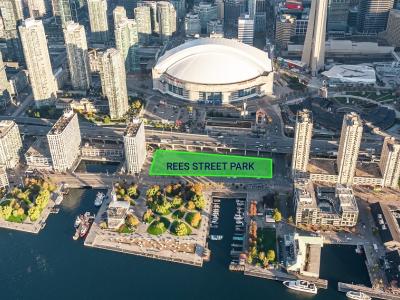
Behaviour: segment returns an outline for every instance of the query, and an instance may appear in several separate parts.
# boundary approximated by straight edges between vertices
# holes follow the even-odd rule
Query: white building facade
[[[57,121],[47,135],[48,143],[53,165],[54,171],[63,172],[71,169],[77,160],[80,153],[81,139],[80,129],[77,114],[72,111],[66,111]]]
[[[31,18],[23,21],[22,25],[19,26],[19,30],[30,81],[36,106],[41,107],[39,106],[47,105],[55,100],[58,88],[56,79],[53,73],[44,29],[42,21]]]
[[[138,120],[133,120],[128,124],[124,134],[124,145],[126,164],[126,169],[129,174],[140,173],[140,172],[146,159],[146,147],[145,134],[144,123]]]
[[[66,46],[68,62],[70,72],[71,82],[74,89],[81,90],[86,90],[90,88],[91,84],[91,78],[89,62],[88,49],[85,31],[84,26],[78,24],[72,21],[66,23],[66,27],[64,30],[64,35]]]
[[[16,167],[19,162],[20,157],[20,153],[22,149],[22,143],[18,126],[14,121],[4,120],[0,122],[0,165],[8,169],[12,169]]]

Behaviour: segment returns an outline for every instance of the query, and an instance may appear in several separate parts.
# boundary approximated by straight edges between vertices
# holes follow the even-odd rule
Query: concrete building
[[[159,32],[160,36],[163,41],[168,40],[176,31],[176,20],[177,22],[176,12],[174,7],[170,2],[164,1],[160,1],[158,2],[157,3],[157,15],[159,23]]]
[[[303,236],[296,233],[291,234],[284,234],[284,243],[285,249],[290,249],[287,254],[285,263],[285,267],[288,273],[298,274],[309,277],[319,278],[321,251],[324,241],[323,237],[319,236]]]
[[[38,137],[34,143],[28,149],[25,154],[25,160],[27,165],[29,169],[46,170],[51,170],[53,165],[51,156],[48,142],[47,137]]]
[[[200,19],[201,27],[202,32],[205,32],[207,28],[207,22],[211,20],[216,20],[218,17],[218,8],[215,4],[204,2],[200,2],[199,4],[194,6],[193,9],[194,13],[198,14]]]
[[[5,168],[4,167],[0,167],[0,188],[5,188],[9,186],[9,182],[7,173]]]
[[[84,26],[71,21],[67,22],[64,31],[64,37],[66,45],[67,55],[71,81],[73,88],[79,90],[88,90],[91,85],[91,78],[89,62],[88,49],[85,30]]]
[[[18,165],[20,157],[20,153],[22,149],[22,143],[18,126],[14,121],[4,120],[0,122],[0,165],[5,167],[8,169],[13,169]]]
[[[335,65],[327,71],[321,73],[328,83],[330,85],[335,85],[333,86],[344,84],[355,84],[374,85],[376,82],[376,76],[374,68],[364,65]]]
[[[224,1],[222,0],[215,0],[214,2],[217,7],[217,19],[223,22],[224,18]]]
[[[356,42],[349,40],[328,40],[325,44],[325,56],[331,58],[346,59],[353,58],[358,59],[363,59],[367,62],[375,61],[379,61],[383,59],[387,60],[389,58],[393,61],[393,57],[392,55],[394,48],[393,46],[389,46],[381,45],[375,42]],[[304,46],[302,45],[289,44],[287,53],[289,57],[296,57],[301,56],[304,51]]]
[[[372,34],[384,31],[386,28],[389,12],[394,6],[394,0],[360,0],[359,6],[358,23],[358,30],[363,33]]]
[[[295,129],[294,136],[294,140],[292,160],[292,176],[295,177],[298,175],[304,175],[307,171],[307,167],[309,159],[311,143],[313,126],[312,116],[310,110],[303,110],[298,112],[297,112]]]
[[[143,44],[147,42],[152,32],[151,23],[151,12],[150,7],[146,6],[139,6],[141,7],[137,7],[134,9],[134,13],[135,19],[137,24],[139,43]]]
[[[328,0],[312,0],[311,5],[307,30],[302,57],[301,61],[307,65],[313,74],[315,74],[324,67],[325,53],[325,40],[326,30],[327,10]]]
[[[114,29],[114,31],[116,27],[122,20],[127,18],[127,14],[125,8],[122,6],[117,6],[113,11],[113,15]]]
[[[390,251],[396,250],[400,250],[400,230],[399,226],[400,218],[400,213],[399,215],[400,208],[399,206],[391,205],[390,206],[380,202],[376,202],[371,204],[370,203],[371,213],[375,222],[375,224],[378,229],[379,235],[386,249]]]
[[[212,20],[207,23],[207,33],[208,35],[215,34],[220,34],[223,38],[224,32],[223,25],[223,21],[219,20]]]
[[[137,7],[141,7],[144,6],[149,8],[150,9],[151,27],[152,32],[157,33],[159,33],[159,21],[157,13],[157,2],[155,1],[140,1],[138,2],[137,3]]]
[[[283,14],[283,15],[278,16],[276,20],[275,33],[275,42],[278,47],[282,49],[286,49],[288,44],[293,36],[295,35],[296,23],[296,17],[287,14]]]
[[[340,185],[333,187],[317,187],[315,192],[313,182],[309,179],[296,179],[294,185],[295,224],[331,226],[352,227],[356,225],[357,223],[359,211],[355,197],[351,188]]]
[[[125,222],[125,219],[128,213],[130,207],[130,203],[126,201],[118,201],[116,198],[115,191],[112,191],[111,194],[112,200],[108,206],[107,209],[107,227],[112,230],[116,230],[120,228]]]
[[[66,23],[71,21],[74,19],[73,16],[74,14],[75,18],[77,16],[76,7],[75,3],[71,4],[70,0],[52,0],[53,15],[56,17],[56,20],[60,19],[59,20],[62,25],[63,29],[64,28]],[[74,9],[72,9],[71,5],[72,5]]]
[[[5,109],[11,100],[10,95],[10,86],[7,77],[5,67],[5,65],[3,61],[1,51],[0,54],[0,109]]]
[[[346,32],[348,25],[347,26],[349,12],[350,8],[350,0],[328,0],[328,5],[327,28],[327,32],[342,32],[343,34]]]
[[[121,52],[114,48],[109,48],[101,56],[100,71],[100,75],[103,95],[108,99],[110,115],[111,119],[120,119],[124,117],[129,108],[127,91],[125,66]]]
[[[19,26],[19,30],[30,81],[36,106],[40,106],[48,104],[56,98],[58,88],[56,79],[53,73],[44,29],[42,21],[31,18],[23,21],[22,25]]]
[[[31,18],[42,18],[46,13],[46,8],[44,0],[28,0],[27,3],[29,11],[29,14]]]
[[[243,14],[239,17],[238,22],[238,40],[241,42],[252,46],[253,45],[254,35],[254,19],[252,18],[247,14]]]
[[[273,94],[273,73],[271,60],[267,53],[249,45],[231,39],[219,38],[200,38],[185,43],[168,51],[162,56],[158,60],[152,71],[153,83],[153,89],[157,90],[164,94],[168,94],[174,97],[187,100],[211,103],[225,103]]]
[[[345,114],[343,122],[340,139],[337,159],[338,181],[339,184],[347,185],[351,185],[353,182],[358,156],[360,146],[362,137],[363,127],[362,121],[358,114],[354,113]]]
[[[186,13],[186,0],[172,0],[169,2],[171,2],[175,9],[177,18],[179,19],[183,19],[185,17]]]
[[[400,47],[400,10],[395,9],[391,9],[393,10],[390,10],[388,21],[386,29],[384,36],[388,43],[396,47]]]
[[[267,31],[266,30],[267,24],[266,19],[267,1],[265,0],[249,0],[248,3],[248,12],[250,15],[254,20],[254,31],[258,33]]]
[[[115,41],[116,47],[122,55],[123,59],[125,63],[125,70],[128,72],[134,72],[139,69],[139,65],[136,54],[136,50],[139,44],[137,24],[135,20],[123,18],[116,24],[115,31]]]
[[[186,36],[192,36],[201,34],[201,24],[199,14],[195,13],[188,13],[185,18],[185,32]]]
[[[107,11],[107,0],[89,0],[87,1],[89,16],[89,20],[91,32],[91,37],[94,43],[107,43],[109,40],[109,31]]]
[[[243,0],[226,0],[224,3],[224,23],[225,27],[224,30],[231,29],[236,29],[238,25],[238,20],[241,14],[245,13],[246,9],[246,2]]]
[[[386,137],[383,144],[379,166],[382,174],[383,180],[383,186],[395,188],[398,188],[399,184],[400,172],[400,143],[392,137]]]
[[[80,153],[81,137],[80,129],[77,114],[72,111],[66,111],[57,121],[50,130],[47,135],[48,143],[53,165],[54,171],[63,172],[71,169],[77,160]]]
[[[146,159],[147,150],[146,147],[145,134],[144,123],[138,120],[132,120],[127,126],[123,137],[126,163],[126,171],[131,174],[140,173],[141,170]]]
[[[2,18],[4,31],[4,38],[6,43],[7,49],[7,58],[17,60],[22,63],[24,60],[22,48],[20,40],[18,33],[18,25],[20,21],[24,18],[23,11],[23,5],[21,0],[0,0],[0,14]]]

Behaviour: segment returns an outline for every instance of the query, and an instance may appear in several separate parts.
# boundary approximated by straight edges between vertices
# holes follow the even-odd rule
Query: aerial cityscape
[[[232,299],[400,300],[400,0],[0,0],[0,299]]]

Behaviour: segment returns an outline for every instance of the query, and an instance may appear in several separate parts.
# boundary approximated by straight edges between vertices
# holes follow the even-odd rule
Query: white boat
[[[223,238],[223,236],[221,235],[210,235],[210,239],[213,240],[222,240]]]
[[[305,280],[295,280],[291,281],[284,281],[283,283],[287,288],[301,292],[313,294],[317,294],[317,289],[316,285]]]
[[[78,228],[82,221],[81,216],[82,215],[78,215],[76,218],[74,225],[75,228]]]
[[[373,299],[371,297],[367,295],[362,292],[358,291],[348,291],[346,294],[346,295],[348,299],[359,300],[369,300]]]
[[[105,197],[105,194],[101,192],[98,192],[95,199],[94,204],[96,207],[101,206]]]

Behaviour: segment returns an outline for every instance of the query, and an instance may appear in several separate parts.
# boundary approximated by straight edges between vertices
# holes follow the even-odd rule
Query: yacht
[[[76,218],[74,225],[75,228],[78,228],[82,221],[82,216],[80,215],[79,214]]]
[[[94,204],[97,207],[101,206],[105,197],[105,194],[101,192],[98,192],[95,199]]]
[[[317,294],[317,289],[316,285],[305,280],[295,280],[291,281],[284,281],[283,283],[287,288],[301,292],[313,294]]]
[[[348,291],[346,294],[346,295],[348,299],[359,300],[369,300],[373,299],[371,297],[367,295],[362,292],[358,291]]]

